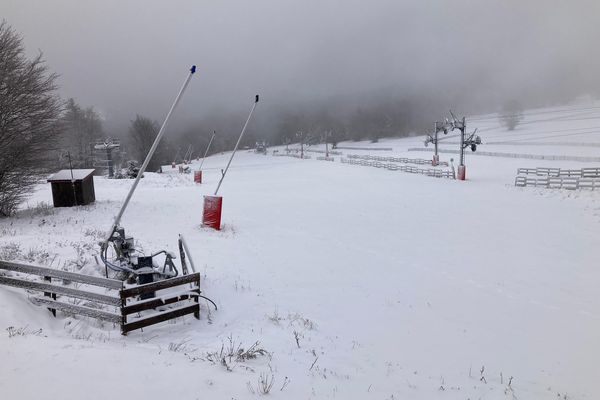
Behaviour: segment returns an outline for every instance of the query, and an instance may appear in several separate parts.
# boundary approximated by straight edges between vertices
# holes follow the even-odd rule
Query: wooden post
[[[200,315],[199,310],[200,312],[199,305],[199,297],[197,296],[194,301],[195,301],[197,308],[195,312],[194,313],[194,317],[199,320],[200,319]],[[197,293],[200,294],[200,276],[198,273],[197,288]]]
[[[185,252],[183,246],[181,235],[179,235],[178,244],[180,254],[182,271],[183,275],[188,275],[188,270],[185,258]]]
[[[120,309],[121,317],[121,333],[124,337],[125,336],[127,335],[127,331],[125,330],[125,326],[127,322],[127,316],[124,312],[124,308],[126,305],[126,298],[122,296],[122,292],[120,289],[119,294],[119,295],[121,299],[121,305]]]
[[[127,322],[127,315],[124,311],[125,305],[126,307],[127,299],[123,293],[124,287],[124,283],[121,283],[121,287],[118,292],[121,303],[119,311],[120,311],[121,316],[120,327],[121,333],[124,337],[125,336],[127,335],[127,331],[125,330],[125,326]]]
[[[44,291],[44,296],[52,298],[54,300],[56,300],[57,297],[55,293],[45,292]],[[56,309],[50,308],[47,309],[52,313],[55,318],[56,316]],[[44,281],[51,283],[51,277],[49,276],[44,276]]]

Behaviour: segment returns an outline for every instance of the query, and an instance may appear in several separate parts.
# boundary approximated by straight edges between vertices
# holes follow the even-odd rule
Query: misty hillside
[[[185,234],[202,277],[203,293],[218,302],[218,312],[208,303],[202,304],[200,322],[189,316],[120,338],[116,327],[87,318],[63,316],[57,318],[35,306],[17,289],[0,289],[0,324],[22,333],[0,338],[4,361],[0,370],[1,385],[14,398],[106,398],[117,386],[122,396],[157,398],[171,397],[260,398],[264,381],[274,382],[269,395],[278,398],[464,399],[468,398],[591,399],[599,394],[595,376],[595,337],[599,336],[597,284],[599,279],[594,253],[598,232],[597,191],[514,187],[517,168],[586,168],[600,165],[597,151],[582,151],[582,144],[597,145],[598,102],[526,111],[521,127],[509,132],[484,116],[475,116],[484,143],[474,152],[467,153],[467,182],[345,163],[358,156],[428,158],[433,154],[423,146],[424,136],[381,141],[377,146],[368,142],[342,142],[339,148],[360,147],[374,150],[345,149],[331,162],[318,160],[324,145],[306,147],[308,159],[282,156],[286,146],[271,148],[266,156],[250,150],[239,152],[223,187],[223,226],[220,232],[202,226],[202,196],[212,193],[230,153],[209,157],[203,165],[203,183],[195,185],[192,175],[164,165],[164,174],[146,174],[122,222],[144,249],[165,248],[176,253],[176,234]],[[96,177],[97,203],[74,209],[49,209],[50,187],[43,183],[11,222],[1,221],[0,254],[4,257],[78,269],[100,277],[105,270],[94,261],[101,229],[109,225],[128,188],[128,181]],[[251,360],[219,359],[218,354],[232,346],[246,348],[255,344],[268,353]],[[452,155],[454,136],[440,146],[442,162],[449,162]],[[571,161],[568,157],[593,156],[596,162]],[[531,156],[564,156],[565,160],[535,159]],[[27,385],[30,374],[45,385]],[[508,157],[486,156],[482,153],[512,154]]]

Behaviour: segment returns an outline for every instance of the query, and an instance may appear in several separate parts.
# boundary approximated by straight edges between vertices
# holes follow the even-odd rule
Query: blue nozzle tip
[[[193,64],[190,70],[190,71],[192,74],[196,72],[196,66],[194,65]]]

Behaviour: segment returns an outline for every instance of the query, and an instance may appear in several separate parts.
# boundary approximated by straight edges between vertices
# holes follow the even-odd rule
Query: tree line
[[[64,100],[58,95],[57,74],[50,71],[41,52],[31,59],[27,57],[22,37],[5,21],[0,21],[0,217],[11,215],[39,182],[50,172],[63,168],[95,168],[94,145],[107,139],[103,126],[103,117],[92,107],[82,107],[73,99]],[[130,139],[133,156],[142,160],[149,148],[148,141],[156,135],[157,123],[138,115],[131,124]],[[152,168],[157,168],[166,156],[165,145],[153,160]]]

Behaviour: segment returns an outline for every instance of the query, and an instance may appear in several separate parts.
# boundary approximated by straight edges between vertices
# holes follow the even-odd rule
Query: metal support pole
[[[202,161],[200,165],[199,170],[202,170],[202,166],[204,162],[210,148],[212,142],[216,134],[216,131],[213,131],[213,134],[209,142],[203,157]]]
[[[325,135],[326,153],[326,158],[329,158],[329,152],[328,145],[329,137],[332,136],[332,131],[326,131]]]
[[[466,123],[465,117],[462,118],[462,123],[459,129],[461,130],[460,153],[460,157],[458,169],[458,180],[466,180],[466,167],[464,162],[465,160],[465,153],[464,155],[465,145]]]
[[[71,182],[73,193],[73,201],[75,206],[79,205],[78,204],[77,201],[76,189],[75,182],[73,174],[72,160],[71,159],[70,152],[68,152],[69,165],[70,167]]]
[[[148,153],[126,198],[109,231],[108,235],[103,244],[103,247],[107,246],[109,241],[120,222],[122,216],[131,198],[157,147],[164,134],[168,122],[173,112],[180,100],[196,70],[196,66],[193,65],[173,103],[156,137],[153,144]]]
[[[465,117],[463,117],[462,122],[461,132],[460,149],[460,157],[459,164],[460,166],[464,166],[465,155],[464,154],[464,147],[466,128]]]
[[[181,240],[182,244],[188,259],[189,260],[192,273],[196,273],[196,271],[194,263],[190,252],[184,237],[180,234],[179,236]]]
[[[240,143],[246,129],[254,111],[259,100],[259,96],[258,93],[255,97],[255,102],[254,102],[248,117],[243,127],[237,142],[231,156],[225,169],[222,173],[222,175],[214,194],[216,196],[221,185],[224,179],[230,165]]]
[[[434,151],[435,159],[438,155],[438,122],[435,122],[435,127],[434,146]]]
[[[109,148],[107,145],[106,152],[108,168],[108,176],[109,178],[113,178],[114,176],[114,170],[112,156],[112,148]]]

